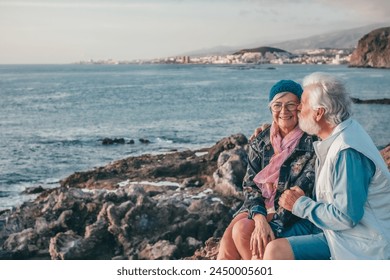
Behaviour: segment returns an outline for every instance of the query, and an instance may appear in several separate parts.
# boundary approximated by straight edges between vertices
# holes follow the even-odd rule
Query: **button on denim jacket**
[[[275,204],[276,214],[273,219],[279,219],[283,226],[288,227],[300,219],[289,211],[278,207],[278,199],[283,191],[297,185],[305,192],[306,196],[313,197],[313,192],[315,177],[315,154],[312,142],[317,140],[317,138],[304,133],[297,146],[281,167],[275,200]],[[235,215],[242,212],[248,212],[248,218],[252,218],[254,214],[259,214],[266,215],[266,210],[263,197],[260,190],[253,181],[256,174],[268,165],[274,153],[270,140],[270,128],[267,128],[258,135],[253,141],[249,143],[248,158],[248,162],[246,174],[243,180],[243,189],[245,197],[244,203]]]

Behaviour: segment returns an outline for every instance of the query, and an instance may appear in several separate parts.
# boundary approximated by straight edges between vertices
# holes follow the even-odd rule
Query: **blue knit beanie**
[[[269,101],[272,101],[273,99],[278,93],[287,92],[291,93],[297,96],[300,101],[303,90],[300,84],[297,83],[291,80],[281,80],[275,84],[271,89],[269,95]]]

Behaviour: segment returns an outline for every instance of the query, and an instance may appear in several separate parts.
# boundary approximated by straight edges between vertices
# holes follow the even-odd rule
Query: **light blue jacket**
[[[390,259],[390,174],[384,161],[371,139],[361,126],[354,120],[348,119],[337,126],[329,137],[323,141],[313,143],[317,156],[315,193],[317,202],[305,196],[298,199],[293,208],[293,214],[303,218],[307,218],[324,231],[330,250],[333,259]],[[337,166],[340,162],[340,155],[349,149],[353,149],[371,160],[375,167],[375,173],[371,176],[362,176],[368,180],[363,184],[368,186],[355,192],[353,188],[360,187],[353,184],[353,179],[354,162],[343,162],[346,166],[337,171]],[[369,165],[366,170],[360,170],[360,172],[370,173]],[[357,193],[360,195],[352,195]]]

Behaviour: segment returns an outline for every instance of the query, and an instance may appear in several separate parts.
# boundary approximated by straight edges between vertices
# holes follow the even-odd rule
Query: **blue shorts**
[[[300,220],[290,227],[285,229],[282,229],[275,224],[271,222],[271,226],[275,233],[276,238],[286,238],[290,245],[296,260],[329,260],[331,256],[327,242],[325,237],[323,231],[306,219]]]

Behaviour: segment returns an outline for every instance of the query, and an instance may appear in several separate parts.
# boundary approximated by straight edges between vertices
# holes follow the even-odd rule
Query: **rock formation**
[[[260,53],[264,56],[267,52],[272,53],[286,53],[291,54],[285,50],[277,48],[264,46],[264,47],[253,48],[249,49],[242,49],[232,54],[235,55],[236,55],[248,53]]]
[[[1,211],[0,216],[0,259],[176,259],[191,258],[194,254],[210,237],[219,238],[230,221],[232,213],[242,204],[239,192],[246,163],[245,147],[247,140],[243,134],[237,134],[223,139],[210,148],[196,151],[175,152],[161,155],[146,155],[124,159],[94,170],[76,173],[63,180],[59,188],[44,191],[35,200],[10,211]],[[220,179],[219,183],[214,182],[213,176]],[[226,174],[227,178],[222,178],[220,174]]]
[[[240,194],[242,179],[247,163],[246,153],[247,139],[243,134],[237,134],[220,140],[213,147],[195,151],[176,152],[160,155],[144,155],[120,160],[94,170],[76,173],[63,180],[60,187],[44,191],[33,201],[25,203],[16,209],[0,212],[0,259],[59,259],[63,260],[74,259],[145,259],[150,260],[161,259],[185,259],[192,260],[215,259],[218,253],[218,246],[221,236],[231,220],[232,215],[241,205],[243,199]],[[390,144],[380,151],[390,169]]]
[[[377,29],[367,34],[360,39],[357,47],[352,54],[350,60],[349,67],[362,67],[385,68],[390,68],[390,27],[385,27],[383,28]]]
[[[360,104],[384,104],[389,105],[390,103],[390,98],[374,99],[370,99],[364,100],[357,98],[351,97],[353,103]]]

